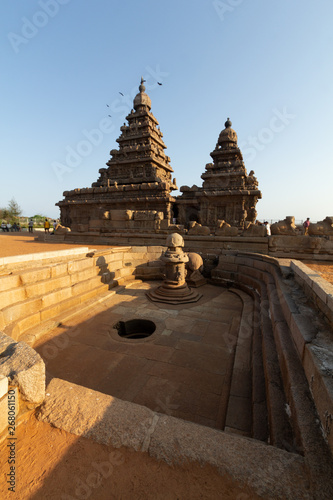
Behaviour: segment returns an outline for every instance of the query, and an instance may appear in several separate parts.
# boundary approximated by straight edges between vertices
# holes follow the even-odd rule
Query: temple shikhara
[[[126,117],[128,124],[121,127],[121,134],[117,141],[120,148],[111,150],[111,158],[107,163],[107,167],[99,170],[100,176],[91,188],[77,189],[64,193],[65,200],[58,203],[61,211],[61,222],[75,231],[93,231],[107,232],[111,230],[122,228],[127,229],[158,229],[168,227],[172,214],[172,205],[176,200],[170,193],[177,189],[176,181],[172,179],[173,170],[170,165],[170,158],[163,152],[166,147],[162,139],[163,135],[158,126],[158,122],[151,112],[151,100],[146,93],[143,79],[140,80],[139,93],[135,96],[131,113]]]
[[[246,221],[254,223],[257,215],[256,208],[257,201],[261,198],[261,193],[258,189],[258,183],[252,170],[248,176],[243,160],[242,154],[237,144],[237,134],[231,127],[229,117],[225,124],[225,129],[220,133],[216,147],[211,154],[213,162],[206,165],[206,172],[201,176],[204,181],[202,188],[182,186],[180,190],[183,194],[178,199],[179,220],[183,225],[191,221],[196,221],[214,230],[218,220],[223,220],[232,226],[243,229]]]

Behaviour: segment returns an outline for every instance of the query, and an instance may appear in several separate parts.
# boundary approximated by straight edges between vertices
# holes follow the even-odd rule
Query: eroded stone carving
[[[71,229],[68,227],[64,226],[60,224],[57,224],[55,227],[55,234],[59,235],[64,234],[71,232]]]
[[[194,221],[192,222],[190,222],[190,228],[188,232],[189,235],[197,235],[206,236],[210,234],[210,228],[206,226],[202,226],[202,225]]]
[[[308,231],[310,236],[333,236],[333,218],[332,216],[328,216],[322,221],[313,224],[311,222]]]
[[[287,216],[285,219],[271,225],[271,234],[274,235],[296,235],[297,233],[297,228],[295,224],[295,217],[293,216]]]
[[[245,227],[242,236],[261,237],[267,236],[266,235],[266,227],[263,225],[259,225],[249,222],[245,222]]]
[[[201,273],[203,269],[203,261],[202,257],[198,254],[193,252],[189,252],[188,255],[189,260],[186,264],[186,268],[187,272],[186,281],[190,287],[198,287],[203,285],[207,283],[207,280],[203,277]]]
[[[237,227],[233,227],[224,220],[218,220],[217,223],[217,228],[215,232],[216,237],[217,236],[237,236],[238,234],[238,229]]]

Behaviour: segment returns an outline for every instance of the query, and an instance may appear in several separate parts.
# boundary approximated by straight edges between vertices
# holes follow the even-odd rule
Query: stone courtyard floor
[[[146,406],[155,411],[219,429],[223,427],[225,421],[234,359],[234,353],[243,305],[241,298],[235,293],[209,284],[199,289],[203,296],[197,303],[177,306],[151,302],[146,296],[146,291],[158,285],[158,282],[137,282],[125,289],[81,314],[77,315],[46,334],[34,346],[45,361],[48,381],[55,377],[132,402]],[[132,319],[149,319],[155,323],[157,329],[149,338],[133,340],[121,338],[113,327],[119,320],[126,321]],[[236,422],[227,422],[227,425],[246,435],[250,432],[251,419],[246,419],[246,410],[251,408],[251,387],[249,383],[247,395],[246,388],[242,387],[239,402],[239,412],[243,417]]]

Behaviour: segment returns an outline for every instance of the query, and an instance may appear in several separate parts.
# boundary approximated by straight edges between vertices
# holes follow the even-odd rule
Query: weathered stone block
[[[329,294],[327,297],[327,305],[330,311],[333,313],[333,295]],[[0,322],[1,324],[1,320],[0,318]]]
[[[8,276],[4,276],[0,277],[0,291],[3,291],[15,288],[21,285],[21,277],[18,275],[10,275]]]
[[[60,264],[56,264],[51,266],[51,278],[53,278],[65,275],[68,271],[67,266],[69,265],[66,263],[62,263]]]
[[[42,308],[46,308],[52,305],[67,299],[71,297],[72,293],[72,289],[71,287],[67,287],[48,294],[43,297],[42,300]]]
[[[51,279],[41,282],[35,284],[29,285],[25,287],[26,293],[28,298],[38,297],[39,296],[44,295],[54,290],[63,288],[71,285],[71,280],[70,276],[62,276],[57,278]]]
[[[333,382],[330,375],[333,369],[332,350],[330,353],[326,346],[314,345],[309,344],[305,346],[303,363],[304,369],[317,410],[320,420],[331,450],[333,450]]]
[[[97,277],[93,278],[83,281],[77,283],[72,286],[72,296],[76,296],[87,291],[88,291],[101,285],[103,285],[102,278],[101,276],[95,276]]]
[[[132,252],[142,253],[146,253],[148,251],[146,246],[132,246],[131,249]]]
[[[80,298],[81,297],[72,297],[55,305],[49,307],[41,311],[41,321],[45,321],[56,316],[69,309],[75,307],[81,303]],[[73,290],[74,288],[78,285],[74,285]],[[73,291],[73,296],[74,294],[74,289]]]
[[[20,338],[21,334],[25,332],[27,330],[39,324],[41,320],[39,319],[41,318],[40,311],[37,312],[22,319],[18,321],[11,325],[11,331],[10,333],[13,338],[13,339],[17,340]]]
[[[161,246],[149,246],[148,249],[148,253],[153,253],[161,255],[163,253],[167,250],[167,247]]]
[[[51,275],[51,271],[49,266],[45,268],[39,269],[38,268],[25,272],[24,271],[21,275],[21,280],[23,285],[28,285],[32,283],[49,279]]]
[[[327,294],[332,293],[333,293],[333,286],[324,279],[320,277],[321,278],[314,278],[312,282],[312,288],[315,293],[323,302],[325,305],[327,302]]]
[[[102,272],[100,268],[98,267],[90,267],[92,268],[85,269],[79,272],[75,273],[70,276],[70,280],[71,284],[80,283],[78,282],[84,281],[97,276],[98,275]]]
[[[89,224],[78,224],[77,227],[78,232],[88,232],[89,230]]]
[[[4,309],[3,312],[4,321],[6,325],[32,314],[37,312],[41,309],[42,305],[42,299],[37,299],[31,300],[11,306]]]
[[[38,417],[41,421],[46,422],[73,434],[86,437],[101,443],[110,445],[117,448],[124,446],[137,450],[147,450],[151,433],[155,426],[154,413],[145,407],[117,399],[111,396],[95,391],[58,379],[53,379],[47,387],[47,396]],[[58,412],[60,407],[62,411]]]
[[[7,377],[11,385],[17,386],[23,399],[31,403],[37,404],[43,402],[45,395],[45,366],[43,360],[36,351],[23,342],[16,343],[12,341],[5,349],[1,351],[0,364],[0,375]]]
[[[77,260],[70,262],[68,262],[68,273],[70,274],[78,272],[90,267],[94,267],[94,260],[90,258],[86,258],[84,259]]]
[[[133,211],[131,210],[111,210],[110,213],[110,220],[115,221],[124,221],[131,220],[133,216]]]
[[[291,316],[289,327],[291,331],[295,344],[299,354],[300,358],[303,359],[304,349],[305,344],[312,341],[316,337],[317,331],[315,327],[307,317],[300,314],[296,314],[292,313]]]
[[[0,307],[3,308],[15,303],[18,302],[25,300],[26,296],[26,292],[25,292],[24,288],[20,287],[20,288],[13,289],[2,292],[0,292]]]

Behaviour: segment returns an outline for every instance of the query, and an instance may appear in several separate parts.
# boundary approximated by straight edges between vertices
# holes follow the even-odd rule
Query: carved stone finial
[[[142,93],[143,91],[144,93],[146,89],[144,85],[145,79],[144,81],[143,77],[141,77],[141,83],[139,87],[139,91]]]
[[[230,128],[232,126],[232,122],[231,122],[229,117],[228,117],[226,122],[225,123],[225,128]]]

